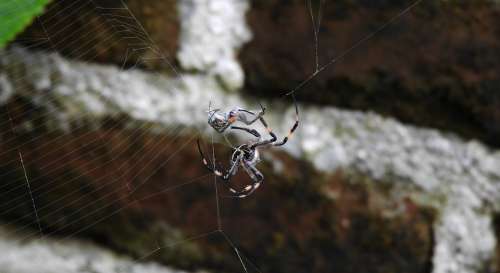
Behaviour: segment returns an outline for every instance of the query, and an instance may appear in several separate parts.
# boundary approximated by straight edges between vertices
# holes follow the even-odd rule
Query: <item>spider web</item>
[[[21,170],[23,175],[23,183],[16,181],[2,186],[0,190],[6,194],[23,190],[28,194],[33,214],[15,219],[4,224],[16,226],[14,232],[24,233],[24,239],[35,238],[42,240],[49,236],[59,234],[58,241],[73,237],[118,214],[129,206],[136,208],[145,220],[149,215],[144,209],[143,203],[160,196],[164,198],[178,191],[189,191],[196,188],[189,188],[196,184],[212,184],[213,208],[208,208],[213,211],[214,226],[166,244],[154,235],[150,235],[152,243],[148,252],[137,259],[139,261],[149,259],[163,250],[175,250],[181,245],[194,241],[217,237],[223,240],[233,253],[244,272],[262,272],[250,254],[246,253],[225,229],[223,211],[224,205],[216,177],[209,173],[194,177],[185,177],[173,185],[166,185],[157,192],[137,197],[135,193],[141,190],[148,181],[148,176],[136,184],[116,185],[122,177],[112,177],[92,191],[103,191],[109,187],[117,186],[114,190],[101,196],[102,200],[96,200],[70,213],[74,219],[62,225],[45,227],[43,219],[58,211],[45,212],[46,209],[66,198],[70,198],[72,193],[84,190],[84,186],[72,185],[80,176],[73,177],[58,185],[59,180],[34,187],[30,174],[24,151],[29,144],[37,141],[38,136],[27,140],[23,140],[11,146],[10,150],[2,151],[3,155],[10,152],[18,156],[7,163],[18,162],[18,168],[2,174],[3,178]],[[127,45],[126,52],[122,59],[121,71],[130,71],[148,66],[148,61],[157,60],[166,65],[169,71],[183,81],[185,76],[156,44],[142,25],[124,2],[119,7],[103,7],[90,0],[76,0],[55,14],[59,16],[67,12],[67,18],[82,11],[97,12],[106,19],[100,24],[106,24],[114,30],[112,34],[120,37],[119,41]],[[307,76],[297,86],[283,92],[283,96],[293,95],[298,92],[321,72],[345,58],[361,45],[367,42],[416,7],[423,0],[416,0],[374,31],[365,35],[335,57],[321,64],[319,59],[320,43],[319,37],[323,8],[327,4],[325,0],[306,0],[305,4],[311,20],[311,31],[313,35],[314,61],[313,73]],[[55,51],[63,45],[74,45],[75,41],[71,41],[69,37],[61,37],[57,35],[76,23],[71,22],[66,25],[56,25],[59,29],[55,31],[46,30],[46,26],[52,18],[37,17],[37,22],[44,31],[39,37],[22,38],[29,40],[29,45],[24,48],[37,48],[41,45],[47,46]],[[178,126],[167,130],[169,146],[180,140],[181,144],[174,148],[171,153],[161,165],[150,168],[152,174],[168,165],[181,150],[194,145],[194,140],[203,134],[196,129],[192,134],[192,129]],[[98,53],[91,55],[88,48],[90,44],[97,42],[102,43],[104,49],[111,47],[111,37],[97,41],[90,29],[84,36],[88,41],[65,54],[78,59],[84,57],[88,60],[96,59]],[[50,201],[41,208],[36,201],[44,197],[39,193],[48,194],[52,186],[70,186],[74,189],[70,193]],[[30,113],[8,108],[6,110],[12,138],[16,140],[23,138],[15,124],[16,119]],[[137,151],[132,156],[137,158],[137,165],[147,165],[161,155],[162,149],[155,146],[153,150],[159,151],[145,156],[146,151]],[[21,202],[26,196],[21,195],[3,205],[2,215],[6,215],[26,204]],[[112,152],[107,159],[100,161],[105,167],[121,170],[125,167],[117,162],[121,154]],[[128,135],[137,138],[144,136],[150,129],[146,123],[128,131]],[[113,209],[89,223],[78,228],[69,228],[82,220],[109,209]],[[91,149],[96,150],[107,145],[105,136],[100,135],[86,144],[95,146]],[[128,117],[118,117],[113,125],[108,126],[104,131],[104,135],[116,129]],[[211,138],[212,163],[215,162],[214,134]],[[80,151],[75,149],[69,152],[63,150],[57,151],[64,157]],[[52,172],[58,168],[54,162],[48,162],[47,171]],[[112,196],[124,189],[127,194],[117,197]],[[77,126],[73,130],[85,130],[85,125]],[[13,80],[21,82],[27,74]],[[53,145],[57,143],[57,138],[48,142]],[[137,57],[147,52],[148,58]],[[82,175],[92,172],[96,168],[87,170]],[[131,180],[136,178],[141,174],[140,170]],[[174,89],[174,86],[165,86],[166,89]],[[137,60],[130,66],[130,59]],[[32,226],[36,226],[36,231],[31,231]],[[235,199],[240,203],[246,200]],[[28,220],[35,218],[35,223]],[[104,200],[110,197],[113,201]],[[85,135],[79,136],[83,140]],[[64,232],[68,228],[71,232]],[[159,136],[160,141],[164,136]]]

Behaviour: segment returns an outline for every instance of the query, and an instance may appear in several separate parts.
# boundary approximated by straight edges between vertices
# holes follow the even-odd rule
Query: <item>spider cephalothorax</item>
[[[230,117],[226,114],[222,114],[218,113],[219,109],[214,109],[216,110],[211,110],[207,113],[209,113],[208,123],[217,131],[221,133],[225,131],[231,124],[231,117]]]
[[[262,116],[263,116],[265,112],[265,108],[261,106],[261,111],[256,114],[254,112],[240,108],[235,108],[229,111],[221,114],[220,109],[215,109],[211,110],[209,105],[208,116],[208,124],[216,130],[217,132],[222,133],[230,126],[237,121],[243,122],[244,124],[249,125],[253,123],[257,120]],[[249,114],[255,117],[248,117]]]
[[[218,114],[219,109],[213,110],[209,110],[209,115],[208,122],[216,131],[223,133],[227,129],[244,131],[258,138],[257,140],[234,148],[230,161],[230,168],[226,171],[219,168],[213,163],[205,157],[198,140],[198,147],[204,166],[228,184],[229,190],[241,198],[248,196],[258,188],[262,182],[264,178],[261,172],[257,170],[255,166],[260,162],[259,152],[258,148],[272,146],[281,146],[285,144],[297,128],[299,123],[298,107],[294,99],[296,114],[296,119],[294,124],[287,135],[281,141],[277,141],[277,137],[268,126],[263,117],[266,108],[261,106],[261,111],[257,114],[251,111],[240,108],[234,109],[226,113]],[[234,189],[229,183],[232,176],[236,174],[240,165],[245,170],[252,180],[252,184],[246,186],[240,190]],[[250,125],[259,120],[266,129],[271,138],[262,140],[261,134],[257,130],[244,127],[231,126],[237,121]],[[254,117],[248,117],[249,114]]]

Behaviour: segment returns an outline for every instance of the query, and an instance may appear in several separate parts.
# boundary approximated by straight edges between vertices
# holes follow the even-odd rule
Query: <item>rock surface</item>
[[[127,66],[136,66],[158,70],[171,68],[163,59],[174,59],[177,51],[180,29],[177,4],[175,0],[150,1],[130,0],[95,0],[89,1],[55,0],[47,7],[44,15],[37,18],[32,25],[19,37],[18,42],[30,47],[48,50],[55,50],[68,57],[76,59],[104,63],[111,63]]]
[[[265,248],[258,243],[273,241],[279,246],[284,235],[286,244],[279,249],[291,251],[291,257],[299,257],[301,243],[307,249],[325,249],[324,254],[314,255],[319,271],[328,270],[327,253],[339,253],[337,266],[356,263],[356,248],[375,241],[373,236],[387,236],[401,239],[400,230],[407,230],[409,238],[422,238],[422,248],[403,258],[390,255],[391,240],[372,253],[387,253],[374,260],[381,262],[388,257],[387,264],[379,262],[381,272],[406,270],[405,264],[419,272],[428,272],[432,263],[434,272],[478,272],[491,263],[495,252],[495,233],[492,226],[492,217],[499,208],[500,154],[474,141],[465,142],[457,137],[432,130],[413,127],[370,113],[343,111],[333,108],[302,106],[301,111],[302,124],[297,137],[284,148],[291,156],[300,160],[295,163],[280,153],[271,153],[262,168],[269,182],[257,196],[258,200],[288,200],[285,204],[275,203],[256,204],[254,199],[242,202],[224,201],[224,220],[228,232],[237,236],[242,245],[262,264],[275,271],[283,268],[283,261],[269,248],[264,257],[257,255]],[[132,179],[119,177],[117,183],[122,189],[95,206],[104,206],[119,197],[128,196],[125,185],[131,181],[133,188],[141,186],[134,197],[142,201],[145,212],[137,214],[159,219],[193,235],[217,229],[212,189],[206,184],[196,186],[198,205],[186,203],[192,193],[185,188],[175,193],[178,197],[146,198],[171,183],[187,182],[203,174],[193,141],[198,134],[206,135],[205,114],[198,109],[210,99],[224,105],[249,106],[248,102],[237,95],[229,95],[209,76],[185,76],[179,79],[132,70],[122,71],[117,68],[85,64],[66,60],[55,54],[32,53],[19,48],[3,54],[0,68],[5,86],[18,86],[17,91],[6,97],[17,133],[25,137],[13,139],[3,134],[4,144],[18,146],[25,155],[30,175],[42,174],[45,164],[56,161],[64,169],[44,177],[49,181],[68,177],[82,178],[95,195],[100,196],[103,192],[94,190],[102,178],[119,176],[120,172],[87,174],[81,160],[104,170],[117,169],[108,164],[131,164]],[[100,145],[85,148],[96,156],[126,155],[124,147],[135,147],[142,154],[151,155],[151,162],[142,173],[134,157],[125,157],[123,163],[85,159],[79,154],[57,161],[58,156],[69,154],[88,139],[100,139]],[[269,101],[273,108],[265,116],[281,136],[291,124],[293,109],[282,101]],[[333,174],[341,170],[346,174],[339,177],[341,185],[352,183],[376,188],[380,194],[360,189],[354,190],[354,202],[340,205],[336,200],[350,194],[327,190]],[[96,218],[79,215],[69,224],[69,231],[78,231],[77,226],[86,226],[95,222]],[[295,164],[312,164],[312,173],[295,174],[282,170]],[[173,153],[174,166],[185,166],[187,173],[176,173],[160,163],[168,160]],[[205,249],[215,242],[215,249],[222,250],[224,242],[211,238],[198,243]],[[107,236],[109,231],[104,223],[91,230],[91,236]],[[267,228],[261,226],[271,208],[278,222]],[[254,230],[280,230],[272,240],[264,234],[256,240]],[[349,213],[345,222],[338,217],[346,207],[361,206],[359,211]],[[374,232],[355,228],[359,220],[373,224]],[[165,214],[161,212],[168,207],[188,210],[181,214]],[[305,224],[290,229],[298,210]],[[78,133],[80,125],[98,129],[89,135]],[[119,216],[123,224],[135,217],[133,210]],[[187,253],[201,253],[213,257],[211,252],[188,247]],[[318,200],[307,208],[295,207],[304,200]],[[386,197],[389,201],[378,210],[371,208]],[[52,138],[61,134],[61,130],[71,132],[72,138],[62,135],[57,142]],[[122,245],[120,239],[112,244],[132,252],[133,247]],[[52,223],[64,215],[48,216],[40,215]],[[167,147],[155,159],[154,147]],[[138,237],[142,229],[138,227],[127,236]],[[292,265],[298,270],[311,267],[306,263]],[[320,234],[321,246],[314,246],[315,234]],[[53,145],[67,148],[61,151],[50,152]],[[36,110],[31,118],[18,113]],[[3,162],[15,162],[17,154],[13,154]],[[168,240],[166,233],[160,229],[160,240]],[[173,133],[174,150],[167,145]],[[404,243],[397,251],[413,249]],[[69,211],[82,206],[69,203]],[[55,224],[51,228],[62,229],[68,226]],[[353,241],[362,234],[366,236],[361,242]],[[185,118],[186,109],[191,109],[192,116]],[[52,155],[52,160],[42,160],[45,154]],[[362,268],[350,268],[356,273],[367,269]],[[126,201],[118,198],[118,209]],[[308,229],[314,234],[299,236]],[[50,195],[42,190],[39,198]],[[389,226],[387,231],[379,230],[380,226]],[[39,188],[44,180],[32,184]],[[340,238],[348,238],[345,246]],[[233,260],[234,269],[240,265]],[[159,133],[156,137],[147,131]],[[113,207],[103,215],[117,209]],[[350,231],[337,230],[343,227]]]
[[[177,55],[179,61],[182,68],[188,70],[196,70],[200,72],[212,74],[220,78],[224,87],[229,90],[236,90],[242,87],[244,79],[243,71],[236,57],[236,53],[244,43],[245,43],[251,38],[251,34],[245,22],[245,15],[249,7],[248,2],[239,0],[213,0],[209,1],[201,0],[186,0],[178,2],[180,13],[182,30],[181,35],[181,46]]]
[[[60,54],[30,50],[13,45],[0,55],[0,179],[7,190],[0,191],[1,219],[16,225],[16,231],[36,235],[32,229],[40,223],[44,236],[87,237],[136,257],[145,257],[187,269],[207,268],[226,273],[243,270],[227,238],[231,238],[240,248],[247,266],[257,265],[261,272],[495,272],[499,260],[500,152],[468,138],[478,138],[496,145],[497,97],[491,90],[498,74],[496,61],[486,62],[481,45],[496,47],[498,8],[487,1],[468,3],[444,2],[424,3],[333,68],[326,70],[298,93],[302,100],[375,111],[414,123],[456,131],[467,138],[407,124],[372,113],[300,104],[301,124],[295,138],[282,149],[263,151],[264,161],[258,165],[267,179],[253,198],[241,200],[224,197],[228,194],[221,186],[217,205],[214,182],[201,165],[194,139],[215,140],[215,155],[225,164],[230,151],[224,139],[210,133],[204,110],[211,101],[213,107],[256,107],[257,102],[233,92],[243,84],[242,70],[234,56],[252,34],[254,38],[239,55],[246,72],[246,91],[256,94],[279,92],[294,87],[315,68],[310,19],[303,2],[293,1],[279,6],[273,1],[153,1],[144,4],[131,0],[125,2],[130,9],[116,8],[121,1],[98,1],[72,8],[73,1],[56,1],[46,15],[35,24],[19,41],[31,48],[54,49]],[[402,9],[408,2],[336,2],[323,7],[319,60],[328,59]],[[289,96],[263,101],[269,107],[265,117],[278,135],[284,135],[292,124],[294,114]],[[248,178],[239,174],[233,181],[237,186],[248,182]],[[408,54],[408,43],[427,54]],[[100,65],[70,60],[65,57],[117,65]],[[152,34],[147,38],[139,27],[138,21]],[[95,39],[87,41],[84,37],[96,29]],[[235,135],[230,141],[243,141],[243,135]],[[252,32],[243,24],[245,12]],[[448,36],[440,34],[446,21]],[[312,54],[304,58],[304,48]],[[71,21],[68,29],[59,27]],[[447,48],[450,40],[456,48]]]
[[[500,82],[500,56],[498,56],[500,23],[500,4],[489,0],[474,1],[422,1],[413,9],[368,41],[363,43],[348,55],[316,76],[296,94],[298,99],[323,105],[327,104],[350,109],[369,110],[397,118],[404,122],[456,132],[467,138],[475,138],[500,147],[500,97],[497,89]],[[246,89],[249,93],[272,97],[276,97],[294,88],[315,71],[314,37],[310,14],[304,1],[264,1],[251,1],[252,5],[247,17],[254,38],[243,49],[240,55],[246,77]],[[360,1],[311,1],[315,3],[324,2],[321,11],[321,25],[318,36],[319,44],[318,58],[320,66],[341,55],[357,42],[378,28],[416,1]],[[316,21],[318,17],[317,5],[312,10]]]
[[[136,66],[169,73],[183,71],[216,74],[228,90],[235,90],[245,82],[245,90],[251,95],[276,97],[293,88],[315,71],[315,41],[310,13],[304,1],[265,1],[193,0],[173,1],[99,0],[78,2],[65,0],[58,0],[49,6],[47,13],[36,21],[18,40],[24,45],[53,50],[72,58],[129,66]],[[467,139],[477,139],[500,148],[500,98],[496,89],[500,81],[500,58],[497,54],[500,45],[499,32],[500,4],[491,0],[480,0],[472,2],[443,1],[435,2],[422,1],[409,12],[335,64],[320,73],[297,93],[298,100],[350,109],[373,111],[383,115],[394,117],[403,122],[455,132]],[[318,33],[318,65],[323,65],[344,52],[358,41],[384,24],[414,2],[410,0],[392,2],[378,1],[336,1],[332,3],[312,0],[312,13],[315,21],[321,13],[321,26]],[[324,4],[318,10],[318,2]],[[243,67],[236,61],[237,56]]]
[[[48,6],[44,15],[38,18],[19,38],[17,42],[29,47],[56,51],[65,56],[70,58],[103,63],[111,63],[126,67],[138,67],[175,74],[179,70],[196,71],[216,75],[228,90],[235,90],[242,87],[244,79],[243,72],[236,55],[241,46],[252,37],[245,21],[245,15],[249,7],[248,1],[217,0],[149,1],[125,0],[99,0],[78,2],[65,0],[57,0]]]
[[[3,253],[0,259],[0,265],[2,273],[51,273],[55,272],[76,273],[86,273],[90,272],[95,273],[182,273],[183,271],[174,270],[153,262],[142,262],[135,261],[99,247],[87,242],[83,242],[75,240],[60,240],[49,238],[43,238],[37,237],[27,240],[21,236],[13,236],[13,229],[0,226],[0,249]]]

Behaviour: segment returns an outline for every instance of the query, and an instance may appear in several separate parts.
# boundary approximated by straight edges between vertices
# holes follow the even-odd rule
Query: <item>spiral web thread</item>
[[[82,12],[97,12],[105,18],[105,23],[112,27],[114,31],[113,35],[120,37],[120,41],[125,43],[127,47],[121,70],[135,70],[149,60],[156,59],[167,65],[170,71],[183,81],[184,77],[180,71],[155,44],[145,29],[123,1],[120,7],[101,7],[91,0],[76,0],[54,15],[68,14],[67,17]],[[141,261],[146,259],[163,249],[174,249],[180,245],[207,237],[216,236],[222,237],[233,251],[244,272],[254,271],[262,272],[256,264],[249,259],[224,229],[222,222],[222,204],[216,177],[212,173],[192,178],[188,178],[176,185],[165,187],[160,191],[140,199],[135,198],[133,194],[147,182],[148,177],[134,187],[126,183],[128,195],[115,200],[110,206],[120,204],[125,200],[131,205],[136,205],[146,218],[141,203],[152,197],[179,189],[195,183],[204,183],[212,175],[215,203],[216,228],[164,245],[154,238],[155,246],[145,255],[136,260]],[[72,222],[44,231],[41,218],[46,217],[55,212],[40,215],[39,211],[44,210],[48,206],[58,202],[66,196],[54,200],[42,207],[37,205],[37,200],[41,197],[39,191],[55,186],[55,182],[51,182],[37,188],[31,187],[33,179],[30,179],[29,164],[23,157],[23,146],[27,143],[37,141],[35,137],[28,141],[10,148],[12,150],[0,152],[5,153],[14,151],[19,156],[10,162],[18,161],[23,174],[23,183],[2,185],[0,190],[8,193],[24,188],[29,196],[34,214],[11,221],[5,224],[17,226],[14,232],[24,232],[24,239],[37,238],[41,240],[74,223]],[[323,9],[326,4],[324,0],[306,0],[305,4],[311,20],[314,50],[314,71],[295,87],[285,92],[284,95],[293,95],[306,85],[320,73],[346,57],[359,47],[396,22],[422,2],[422,0],[416,0],[396,14],[392,18],[372,32],[364,36],[338,55],[320,64],[319,56],[320,46],[319,36]],[[57,26],[61,29],[49,35],[45,25],[54,18],[38,17],[36,21],[44,31],[44,37],[30,37],[30,47],[37,48],[41,43],[55,50],[66,44],[74,46],[74,41],[63,38],[59,40],[54,39],[57,34],[70,27],[73,23]],[[157,169],[163,167],[182,150],[190,145],[194,145],[193,141],[200,136],[200,132],[193,134],[187,129],[181,126],[168,129],[168,135],[175,140],[169,141],[170,145],[184,136],[189,135]],[[90,30],[83,35],[88,38],[87,42],[66,53],[78,59],[84,56],[88,59],[92,59],[97,56],[88,56],[87,46],[92,43],[103,43],[105,48],[109,48],[108,39],[97,40]],[[87,225],[58,238],[60,240],[70,238],[119,213],[127,207],[123,206],[118,208]],[[20,196],[3,205],[2,215],[4,215],[23,206],[20,202],[26,196]],[[72,214],[81,214],[80,218],[88,217],[109,206],[92,210],[83,206]],[[13,138],[18,138],[18,129],[13,123],[12,110],[7,107],[6,111]],[[153,52],[147,60],[139,58],[131,67],[126,67],[130,57],[145,52]],[[117,154],[110,156],[108,160],[103,162],[111,168],[121,169],[125,167],[114,161],[121,155]],[[141,125],[131,131],[131,135],[141,135],[148,130],[148,125]],[[120,177],[116,177],[93,190],[98,191],[118,181]],[[94,140],[98,145],[103,147],[107,144],[101,136]],[[212,151],[212,162],[216,162],[213,135],[211,139]],[[25,220],[35,218],[37,231],[30,231],[34,224]],[[22,75],[12,80],[22,82],[23,78],[31,75]],[[63,183],[69,184],[80,177],[75,177]],[[139,162],[146,165],[151,162],[144,162],[144,156]],[[122,189],[124,185],[119,185],[117,191]],[[157,147],[159,156],[162,147]],[[113,125],[106,130],[116,129]],[[123,119],[127,117],[120,117],[116,123]],[[112,196],[112,192],[102,197]],[[78,186],[73,192],[81,190]],[[164,88],[173,88],[171,85]],[[152,155],[153,159],[158,155]],[[10,174],[4,173],[4,177]]]

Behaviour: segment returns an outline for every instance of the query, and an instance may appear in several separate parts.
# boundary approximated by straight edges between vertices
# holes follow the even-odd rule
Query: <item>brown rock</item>
[[[178,135],[152,134],[147,129],[147,124],[136,130],[125,129],[122,125],[126,117],[110,119],[100,129],[91,130],[83,124],[75,124],[71,133],[51,131],[44,125],[43,110],[15,98],[1,113],[0,171],[2,184],[0,199],[3,220],[16,225],[19,230],[36,227],[37,222],[18,153],[21,152],[39,219],[45,235],[86,236],[138,257],[145,256],[185,268],[203,267],[228,272],[241,271],[241,266],[229,244],[218,230],[217,215],[213,177],[203,168],[194,140],[196,135],[183,132]],[[263,186],[251,197],[244,199],[227,198],[230,193],[219,183],[222,230],[241,248],[242,253],[264,272],[429,272],[433,246],[432,227],[435,217],[433,211],[412,201],[411,197],[395,200],[389,198],[390,187],[363,177],[338,172],[332,177],[319,173],[306,163],[291,158],[285,154],[274,152],[274,156],[285,164],[285,174],[274,174],[270,162],[262,162],[259,166],[266,178]],[[224,165],[231,151],[217,144],[214,151]],[[240,185],[250,182],[245,174],[238,174],[231,182]],[[33,125],[31,132],[23,130],[22,122],[30,120]],[[13,129],[9,125],[9,114],[12,119]],[[163,248],[152,253],[159,246]]]
[[[500,26],[500,7],[491,1],[482,0],[471,2],[435,2],[423,1],[415,8],[316,76],[296,93],[298,98],[305,101],[363,110],[373,110],[383,114],[394,116],[403,121],[453,131],[469,138],[477,138],[495,146],[500,146],[500,98],[498,88],[500,81]],[[291,90],[314,72],[315,65],[313,32],[310,15],[303,1],[252,1],[252,8],[247,17],[255,38],[245,46],[240,55],[246,74],[246,89],[253,94],[268,96],[279,96]],[[319,32],[319,67],[347,51],[351,46],[377,29],[413,2],[409,1],[330,1],[323,5],[321,25]],[[317,16],[316,10],[313,6],[313,14]]]
[[[114,63],[119,65],[144,67],[152,69],[162,69],[168,63],[159,59],[163,57],[174,60],[177,49],[179,26],[176,4],[175,0],[161,1],[149,1],[129,0],[125,1],[113,0],[81,1],[57,0],[48,6],[44,15],[35,20],[32,26],[27,29],[17,40],[24,45],[57,51],[67,57],[95,62]]]

